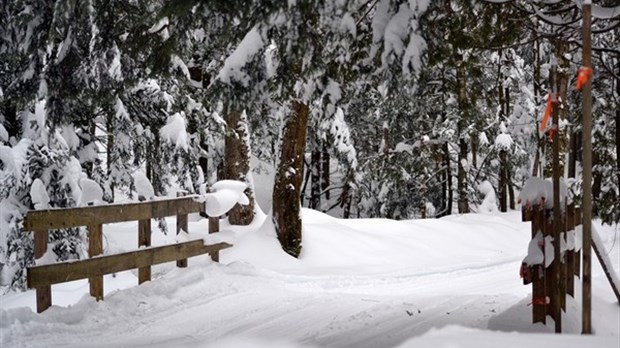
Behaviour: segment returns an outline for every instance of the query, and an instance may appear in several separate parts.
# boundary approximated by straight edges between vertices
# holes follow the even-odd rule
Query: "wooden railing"
[[[177,216],[177,235],[182,230],[188,232],[188,214],[205,212],[204,204],[195,200],[196,196],[177,198],[125,204],[115,204],[74,208],[30,211],[25,217],[23,230],[34,232],[34,259],[40,258],[47,252],[48,230],[86,226],[88,231],[89,249],[89,259],[36,266],[27,268],[27,287],[36,289],[37,312],[41,313],[51,306],[51,285],[81,279],[89,278],[90,294],[98,300],[103,300],[103,275],[138,268],[138,284],[151,280],[151,266],[177,260],[177,267],[187,267],[187,258],[208,253],[214,261],[219,261],[219,251],[233,246],[227,243],[219,243],[211,245],[204,245],[203,239],[156,247],[151,247],[151,219]],[[138,246],[147,248],[130,252],[101,256],[103,252],[102,228],[103,224],[132,221],[138,221]],[[219,217],[209,217],[209,233],[217,232],[219,228]]]

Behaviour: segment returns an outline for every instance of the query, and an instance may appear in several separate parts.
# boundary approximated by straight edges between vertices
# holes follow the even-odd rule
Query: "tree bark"
[[[226,119],[227,127],[225,139],[224,179],[235,180],[245,182],[248,186],[244,192],[249,197],[249,205],[244,205],[236,204],[229,212],[229,223],[232,225],[248,225],[253,221],[254,215],[254,201],[253,188],[251,187],[250,170],[250,148],[246,141],[249,135],[247,133],[247,122],[240,112],[236,111],[228,112]]]
[[[299,201],[301,184],[303,175],[304,156],[309,108],[307,104],[295,99],[291,104],[291,114],[285,122],[281,146],[280,160],[277,169],[273,193],[273,220],[278,238],[284,251],[295,257],[299,256],[302,246],[302,234],[301,207]]]
[[[330,185],[330,158],[327,146],[323,141],[322,147],[321,158],[321,191],[325,193],[325,199],[329,201],[330,197],[330,192],[328,189]]]
[[[447,195],[448,193],[446,210],[443,216],[452,214],[453,206],[453,197],[452,180],[452,176],[448,143],[446,142],[443,146],[444,155],[446,166],[446,177],[447,175],[446,183]]]
[[[499,178],[498,189],[500,205],[500,212],[507,212],[507,203],[506,205],[507,197],[507,170],[506,166],[507,156],[507,150],[500,150],[499,154],[500,158],[500,163]]]
[[[466,69],[462,54],[456,54],[456,60],[457,70],[456,74],[458,106],[462,116],[458,122],[459,147],[457,180],[458,202],[458,209],[460,214],[469,213],[469,207],[467,193],[467,170],[463,163],[467,163],[468,146],[464,136],[466,125],[466,121],[468,118],[468,106],[466,84]]]
[[[616,166],[617,179],[618,179],[617,183],[620,187],[620,79],[615,80],[616,85],[616,89],[617,95],[619,99],[616,102],[615,130],[616,146]],[[620,58],[617,61],[617,73],[620,77]]]
[[[310,202],[309,207],[312,209],[320,209],[321,199],[321,187],[320,183],[321,175],[321,152],[317,147],[312,151],[311,156],[310,168],[311,176],[311,185]]]

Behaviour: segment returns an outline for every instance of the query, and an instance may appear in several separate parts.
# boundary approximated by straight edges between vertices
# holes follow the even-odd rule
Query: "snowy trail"
[[[496,216],[473,215],[448,219],[401,222],[382,220],[339,220],[305,210],[305,253],[301,260],[292,259],[281,252],[268,224],[236,229],[230,228],[220,238],[232,240],[235,246],[221,254],[222,264],[213,263],[205,256],[192,258],[188,269],[180,269],[168,264],[153,270],[159,278],[137,287],[135,272],[118,273],[115,278],[106,277],[107,291],[105,301],[96,303],[88,295],[88,285],[85,281],[68,283],[54,288],[54,297],[74,296],[71,307],[54,306],[40,316],[28,308],[17,308],[32,291],[18,298],[0,297],[0,346],[5,347],[107,347],[130,346],[149,348],[223,346],[220,340],[233,340],[228,347],[280,347],[276,343],[285,340],[281,347],[315,346],[320,347],[368,347],[421,346],[410,342],[434,341],[436,335],[471,337],[473,344],[465,347],[481,347],[480,331],[489,336],[489,329],[507,332],[548,332],[549,328],[530,324],[531,309],[528,305],[531,287],[522,285],[518,270],[529,239],[529,225],[518,222],[518,213]],[[595,274],[595,326],[603,335],[585,346],[618,347],[620,311],[609,297],[599,298],[606,290],[602,274],[597,270]],[[108,236],[112,250],[126,245],[127,233]],[[515,337],[494,334],[489,347],[503,346]],[[562,347],[579,347],[580,338],[567,345],[565,339],[550,335],[552,342],[562,342]],[[568,320],[566,326],[568,332],[578,332],[578,328]],[[135,230],[133,225],[117,225],[116,230]],[[620,253],[614,248],[610,257],[616,261]],[[611,246],[613,241],[607,232],[606,243]],[[118,285],[121,290],[109,290]],[[524,341],[531,338],[521,334]]]
[[[485,329],[488,325],[488,321],[505,306],[519,302],[526,294],[505,294],[506,287],[496,275],[513,272],[516,262],[474,270],[462,269],[451,272],[450,276],[405,274],[377,279],[369,276],[351,277],[344,276],[318,277],[283,275],[257,270],[245,263],[227,267],[209,263],[203,271],[196,268],[168,275],[157,282],[166,283],[171,277],[179,288],[168,294],[156,282],[109,295],[103,303],[97,304],[88,299],[77,305],[87,312],[80,317],[81,324],[67,318],[75,309],[52,308],[49,315],[62,322],[57,324],[49,324],[41,334],[39,324],[10,332],[7,339],[22,339],[36,346],[45,346],[50,343],[48,335],[56,329],[66,331],[64,339],[53,344],[70,345],[74,342],[92,342],[97,347],[97,338],[111,332],[115,332],[113,341],[102,342],[101,346],[139,343],[155,347],[166,347],[168,342],[181,338],[191,344],[237,335],[276,339],[284,337],[297,341],[321,346],[340,347],[359,347],[394,346],[413,336],[421,335],[431,329],[448,325],[459,325]],[[130,313],[131,318],[114,318],[114,312]],[[111,317],[109,322],[93,326],[100,317]],[[204,280],[195,285],[191,280]],[[128,327],[126,321],[135,324]]]

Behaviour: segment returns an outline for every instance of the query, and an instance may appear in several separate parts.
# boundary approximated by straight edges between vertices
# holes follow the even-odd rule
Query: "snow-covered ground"
[[[529,224],[521,222],[520,213],[455,215],[440,219],[397,221],[379,219],[341,220],[310,210],[304,210],[303,252],[300,259],[293,259],[280,250],[271,221],[260,214],[249,227],[232,227],[222,224],[222,232],[206,237],[207,222],[197,219],[189,224],[190,237],[229,241],[235,246],[222,252],[221,263],[212,263],[207,256],[191,258],[187,269],[178,269],[171,263],[153,267],[154,280],[137,287],[136,270],[105,277],[105,301],[97,303],[89,297],[87,281],[79,281],[52,286],[54,306],[42,314],[35,314],[34,291],[0,296],[0,347],[105,347],[134,346],[151,347],[432,347],[620,347],[620,308],[596,259],[593,270],[593,320],[595,336],[580,336],[580,296],[568,302],[569,309],[563,321],[566,335],[551,334],[553,326],[531,325],[530,286],[524,286],[519,276],[519,266],[526,252],[530,236]],[[137,223],[122,223],[104,226],[106,254],[129,250],[137,247]],[[620,270],[620,235],[616,227],[597,227],[615,268]],[[154,231],[154,245],[175,242],[173,232],[167,236]]]

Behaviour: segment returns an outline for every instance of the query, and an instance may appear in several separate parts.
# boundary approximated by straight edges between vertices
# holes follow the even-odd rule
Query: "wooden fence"
[[[151,266],[177,260],[177,267],[187,267],[187,258],[208,253],[214,261],[219,261],[219,251],[233,246],[227,243],[219,243],[211,245],[204,245],[203,239],[156,247],[151,247],[151,219],[177,216],[177,235],[182,230],[188,232],[188,214],[205,212],[204,204],[195,200],[196,196],[125,204],[115,204],[74,208],[29,211],[24,219],[24,230],[34,232],[34,259],[40,258],[47,252],[48,230],[86,226],[88,231],[89,249],[89,259],[29,267],[27,271],[27,287],[36,289],[37,312],[41,313],[51,306],[51,285],[85,278],[89,278],[90,294],[98,300],[103,300],[103,275],[138,268],[138,284],[151,280]],[[138,246],[147,248],[135,251],[111,255],[100,256],[103,252],[102,228],[103,224],[133,221],[138,221]],[[217,232],[219,228],[219,217],[209,217],[209,233]]]
[[[557,322],[557,315],[558,311],[554,310],[554,306],[560,306],[562,311],[566,311],[566,295],[575,296],[575,276],[579,277],[581,269],[581,245],[574,242],[576,240],[581,240],[581,230],[578,226],[582,224],[581,208],[570,205],[566,206],[560,223],[561,241],[562,251],[560,260],[553,260],[552,264],[545,267],[545,255],[550,241],[549,237],[553,237],[554,224],[551,209],[546,209],[540,205],[523,207],[522,214],[522,220],[531,222],[532,243],[538,242],[536,236],[540,232],[543,238],[538,246],[543,255],[543,264],[528,265],[524,263],[521,269],[521,274],[524,284],[532,284],[533,294],[531,303],[534,323],[540,322],[545,324],[547,314]],[[591,245],[600,263],[620,306],[620,285],[614,280],[612,263],[603,255],[604,247],[598,237],[592,239]],[[593,236],[598,232],[593,230]]]
[[[553,233],[553,209],[545,209],[543,204],[525,207],[522,211],[522,220],[531,222],[532,241],[537,243],[544,257],[542,264],[522,265],[521,274],[524,284],[532,284],[533,295],[531,303],[534,323],[538,322],[546,323],[546,315],[550,315],[555,321],[556,313],[553,309],[557,304],[564,312],[566,308],[566,295],[574,296],[574,278],[580,276],[581,262],[581,252],[579,246],[575,247],[576,227],[581,224],[581,210],[571,205],[565,207],[562,221],[560,221],[561,243],[565,247],[560,260],[553,260],[552,264],[545,266],[548,251],[553,255],[553,249],[548,249]],[[540,231],[542,239],[536,237]]]

